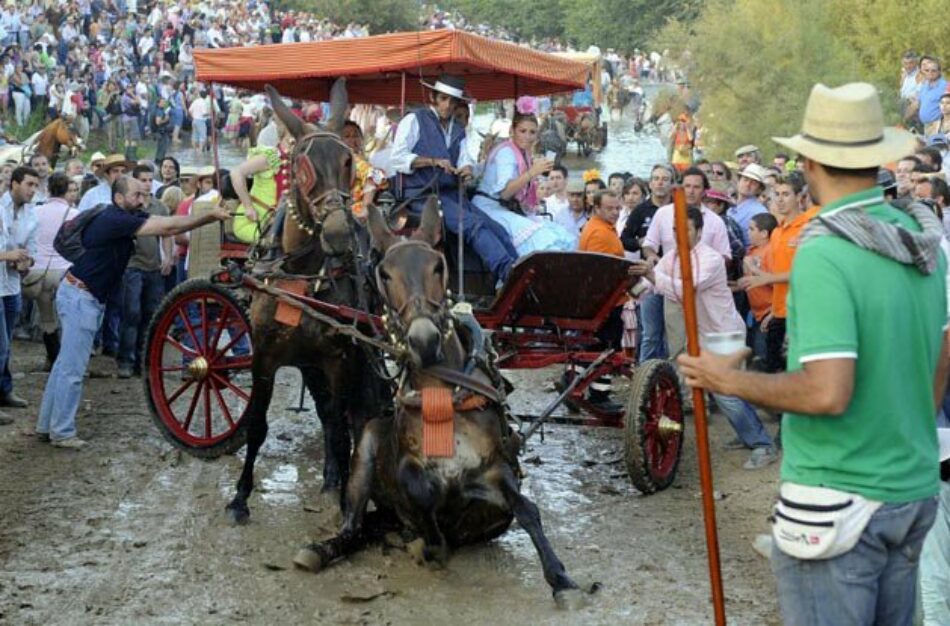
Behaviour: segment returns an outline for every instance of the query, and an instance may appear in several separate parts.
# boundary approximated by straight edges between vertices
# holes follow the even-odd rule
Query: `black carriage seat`
[[[621,295],[629,289],[636,279],[626,274],[631,262],[623,258],[599,253],[546,251],[532,253],[521,258],[514,264],[508,278],[482,319],[490,327],[503,325],[530,327],[557,326],[564,330],[583,330],[595,333],[606,321]]]

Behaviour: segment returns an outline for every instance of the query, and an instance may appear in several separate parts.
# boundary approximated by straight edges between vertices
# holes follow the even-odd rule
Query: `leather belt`
[[[70,272],[66,272],[65,277],[64,275],[65,280],[74,286],[82,290],[90,291],[84,282],[74,276]]]

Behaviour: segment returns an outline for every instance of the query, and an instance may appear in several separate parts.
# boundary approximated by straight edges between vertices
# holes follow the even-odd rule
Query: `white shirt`
[[[78,211],[82,212],[92,208],[100,204],[111,204],[112,200],[111,193],[111,186],[105,182],[101,182],[86,192],[81,199],[78,206]]]
[[[12,197],[8,190],[0,199],[0,249],[7,251],[19,248],[26,249],[31,256],[35,258],[36,252],[36,232],[38,224],[32,204],[25,205],[15,216]],[[19,273],[5,262],[0,262],[0,296],[7,296],[19,294],[21,290]]]
[[[49,82],[47,76],[36,71],[31,78],[32,90],[35,96],[46,96]]]
[[[555,215],[564,210],[568,210],[569,204],[569,200],[566,195],[563,199],[558,198],[556,194],[553,194],[544,199],[545,206],[548,213]]]
[[[419,155],[410,152],[420,138],[420,127],[416,114],[411,114],[404,117],[400,122],[397,129],[390,160],[391,173],[411,174],[413,170],[411,164]],[[474,167],[474,162],[467,149],[467,139],[463,136],[459,149],[459,155],[454,167],[461,168],[468,166]],[[442,127],[446,148],[451,144],[451,137],[455,122],[454,118],[450,120],[447,128]],[[426,157],[432,155],[420,155]]]
[[[189,114],[193,120],[202,120],[207,118],[209,114],[209,109],[207,101],[207,98],[196,98],[191,104],[189,108]]]

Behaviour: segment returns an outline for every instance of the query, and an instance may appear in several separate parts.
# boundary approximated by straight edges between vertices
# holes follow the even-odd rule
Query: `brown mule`
[[[323,491],[342,489],[347,480],[352,437],[358,437],[366,418],[379,415],[381,382],[369,365],[373,356],[310,317],[302,316],[295,326],[276,321],[278,304],[275,298],[263,291],[253,291],[250,305],[250,321],[253,346],[251,405],[248,410],[247,453],[234,498],[226,508],[234,522],[245,523],[250,515],[247,500],[253,489],[253,472],[257,454],[267,435],[267,411],[272,398],[276,371],[282,366],[294,366],[300,369],[305,384],[313,398],[323,426],[325,450]],[[349,233],[347,200],[353,165],[352,153],[331,129],[327,132],[305,124],[288,109],[276,91],[267,87],[273,109],[295,138],[291,169],[293,179],[286,198],[288,217],[282,236],[283,248],[289,258],[282,268],[293,275],[314,276],[331,273],[331,281],[304,280],[305,291],[312,292],[317,284],[322,285],[315,297],[330,303],[359,307],[364,282],[356,263],[356,251],[345,247],[331,255],[325,247],[326,226],[332,222]]]
[[[55,168],[61,147],[65,146],[72,151],[81,147],[81,140],[75,130],[60,117],[51,122],[39,132],[34,142],[34,154],[41,154],[47,157],[51,169]]]
[[[424,540],[423,558],[443,564],[451,547],[487,541],[505,532],[514,518],[528,532],[540,556],[544,573],[559,605],[564,606],[584,595],[566,572],[543,531],[537,507],[520,492],[519,439],[506,424],[503,393],[492,387],[492,377],[482,372],[464,373],[468,353],[459,334],[464,330],[446,310],[447,269],[444,256],[431,246],[440,236],[441,221],[434,198],[430,200],[423,213],[418,240],[397,240],[374,207],[369,207],[370,230],[376,247],[385,255],[377,269],[378,288],[389,312],[387,322],[395,340],[405,345],[409,354],[408,375],[397,397],[399,406],[395,419],[374,419],[366,425],[351,462],[351,476],[346,489],[345,521],[339,536],[303,549],[294,560],[298,566],[316,571],[338,558],[354,552],[381,532],[379,525],[386,512],[394,512],[400,521]],[[371,497],[377,508],[374,518],[366,515],[367,503]],[[460,375],[461,384],[446,382]],[[432,412],[441,414],[430,420]]]

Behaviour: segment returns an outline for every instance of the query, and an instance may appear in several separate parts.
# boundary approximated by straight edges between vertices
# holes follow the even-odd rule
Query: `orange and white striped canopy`
[[[286,97],[314,101],[328,101],[330,88],[337,77],[346,76],[350,103],[393,105],[425,101],[422,80],[431,84],[440,73],[456,74],[465,80],[467,95],[481,102],[514,98],[523,95],[543,95],[573,91],[584,87],[590,67],[578,62],[513,44],[454,30],[439,30],[390,34],[361,38],[236,48],[195,50],[196,80],[221,83],[260,92],[269,83]]]

